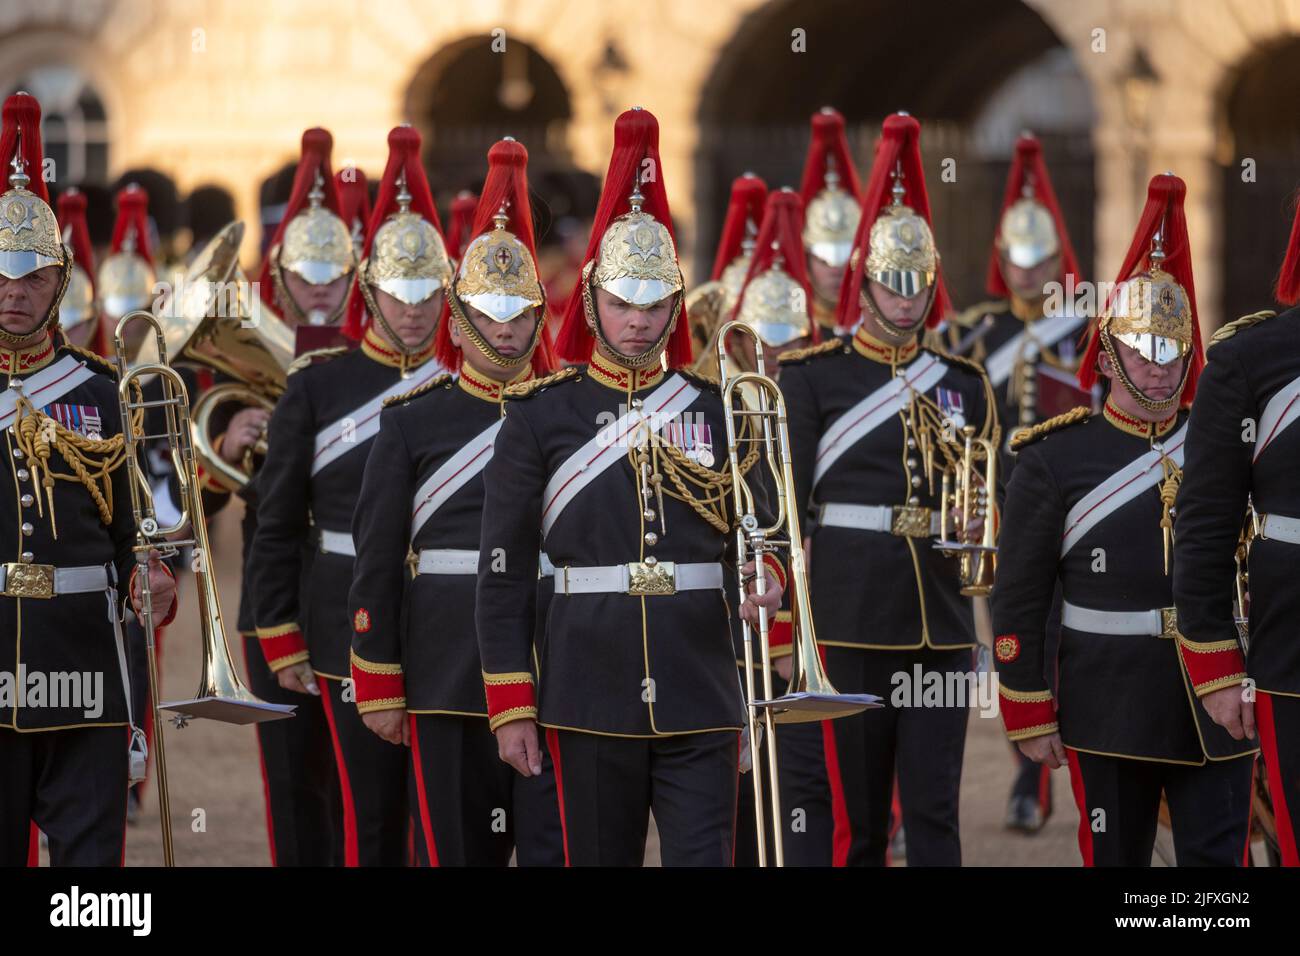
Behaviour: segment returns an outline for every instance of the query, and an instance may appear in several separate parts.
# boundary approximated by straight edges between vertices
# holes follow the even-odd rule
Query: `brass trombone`
[[[751,751],[759,866],[767,866],[766,829],[762,764],[758,756],[760,726],[766,733],[774,856],[777,867],[784,863],[775,724],[828,720],[851,715],[881,704],[875,695],[838,693],[828,679],[818,653],[810,605],[801,530],[796,506],[785,400],[775,380],[767,375],[762,340],[749,324],[732,320],[721,327],[716,338],[736,521],[737,567],[754,562],[757,593],[764,593],[763,557],[788,552],[793,624],[794,663],[786,695],[773,697],[769,619],[766,609],[759,610],[758,641],[762,664],[762,699],[757,696],[754,677],[753,627],[741,621],[745,663],[746,721]],[[764,527],[757,516],[753,491],[741,471],[737,422],[742,418],[754,419],[759,435],[744,440],[759,443],[773,480],[776,498],[774,523]],[[730,373],[725,350],[728,336],[737,331],[753,339],[756,363],[755,372]],[[747,578],[738,575],[738,601],[745,602]],[[735,400],[747,394],[754,398],[755,408]]]
[[[114,329],[115,361],[120,374],[119,401],[126,455],[127,476],[137,533],[134,550],[141,595],[140,619],[145,630],[151,703],[153,707],[159,800],[165,866],[174,865],[162,711],[174,711],[176,727],[183,727],[191,718],[207,718],[229,723],[244,724],[293,716],[294,706],[266,703],[246,689],[233,665],[210,561],[210,551],[191,436],[189,398],[183,379],[167,362],[167,343],[162,324],[148,311],[138,310],[123,316]],[[193,566],[203,639],[203,663],[198,693],[192,699],[161,703],[148,564],[152,550],[167,558],[187,547],[193,548]],[[143,463],[147,441],[166,440],[179,489],[180,515],[174,523],[165,526],[158,521],[148,472]],[[160,361],[130,363],[124,330],[132,321],[147,321],[154,335]],[[145,400],[141,380],[156,376],[162,385],[162,399]],[[164,411],[165,429],[156,435],[148,432],[147,417],[151,408]]]

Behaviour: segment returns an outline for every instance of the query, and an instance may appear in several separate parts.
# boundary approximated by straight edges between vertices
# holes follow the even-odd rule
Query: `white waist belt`
[[[477,574],[480,551],[464,549],[422,549],[418,555],[417,574]],[[544,552],[539,555],[540,576],[552,576],[556,570]]]
[[[1300,544],[1300,519],[1271,513],[1263,516],[1261,520],[1259,534],[1261,538],[1277,540],[1293,544]]]
[[[353,540],[349,533],[339,532],[321,529],[320,533],[319,548],[321,552],[356,557],[356,552]]]
[[[1176,636],[1176,623],[1173,608],[1138,611],[1108,611],[1083,608],[1064,601],[1062,620],[1063,625],[1073,630],[1096,634],[1171,637]]]
[[[53,568],[53,596],[69,594],[103,592],[109,588],[109,578],[105,565]],[[0,593],[8,590],[8,577],[9,565],[0,564]]]
[[[721,589],[724,585],[723,566],[718,562],[677,564],[663,561],[660,565],[666,577],[668,567],[672,569],[672,590],[632,590],[632,564],[592,567],[557,567],[554,572],[556,594],[626,593],[631,594],[669,594],[675,591]]]
[[[912,506],[861,505],[857,504],[827,503],[820,507],[818,524],[824,527],[837,527],[888,533],[895,533],[895,519],[897,509]],[[929,511],[929,534],[934,535],[939,533],[940,516],[937,512]]]

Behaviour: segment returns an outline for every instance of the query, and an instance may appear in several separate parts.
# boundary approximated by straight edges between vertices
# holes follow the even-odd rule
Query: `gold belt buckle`
[[[3,593],[7,597],[20,598],[48,599],[54,597],[54,586],[55,570],[54,565],[18,563],[5,563],[5,587]]]
[[[1160,608],[1161,624],[1161,632],[1159,637],[1177,640],[1180,635],[1178,627],[1176,608]]]
[[[931,527],[931,509],[923,506],[902,505],[893,507],[891,531],[893,535],[917,538],[930,536]]]
[[[628,595],[635,596],[675,595],[675,564],[670,561],[659,562],[652,559],[645,562],[632,562],[628,563],[629,579]]]

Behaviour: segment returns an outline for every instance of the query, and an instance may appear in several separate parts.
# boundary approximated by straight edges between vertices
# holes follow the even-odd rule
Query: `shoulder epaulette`
[[[1032,426],[1020,429],[1011,437],[1010,445],[1011,451],[1016,451],[1048,434],[1089,418],[1092,410],[1086,406],[1079,406],[1069,411]]]
[[[555,373],[546,376],[507,386],[504,392],[506,398],[515,400],[529,398],[545,388],[566,381],[576,379],[579,374],[579,369],[573,366],[568,366]]]
[[[1275,317],[1277,313],[1271,310],[1264,310],[1238,318],[1227,323],[1214,332],[1206,348],[1232,337],[1240,331],[1255,325],[1265,320]]]
[[[696,385],[705,387],[714,391],[720,391],[721,387],[720,379],[715,375],[700,370],[680,368],[673,371]]]
[[[984,315],[1004,312],[1008,310],[1007,300],[989,300],[975,305],[963,310],[955,315],[951,320],[955,324],[967,328],[973,327]]]
[[[779,357],[778,363],[783,365],[802,362],[812,358],[832,354],[836,352],[848,351],[844,341],[837,337],[816,344],[786,352]]]
[[[952,363],[966,368],[982,377],[986,374],[984,366],[980,363],[968,357],[954,354],[942,349],[935,350],[939,358],[945,362]]]
[[[294,360],[287,369],[288,376],[316,364],[318,360],[327,360],[349,351],[348,346],[336,346],[308,351]]]
[[[95,371],[111,376],[115,379],[119,378],[119,370],[112,361],[91,350],[65,341],[61,347],[66,350],[86,360]]]
[[[437,388],[450,383],[452,379],[452,375],[448,373],[443,373],[429,381],[411,390],[386,398],[383,403],[383,407],[387,408],[407,401],[428,393]]]

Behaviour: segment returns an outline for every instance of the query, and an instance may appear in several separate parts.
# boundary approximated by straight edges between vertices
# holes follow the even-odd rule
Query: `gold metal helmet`
[[[70,272],[68,286],[60,303],[58,313],[60,325],[65,332],[97,317],[94,288],[89,276],[81,266],[74,264]]]
[[[725,266],[719,277],[724,296],[724,312],[730,312],[739,298],[752,262],[758,228],[756,223],[750,218],[745,222],[746,236],[741,242],[740,253]]]
[[[1145,360],[1161,365],[1167,365],[1185,356],[1192,350],[1194,341],[1193,316],[1189,297],[1183,286],[1160,267],[1165,255],[1158,244],[1149,254],[1150,269],[1127,280],[1118,286],[1098,325],[1107,337],[1119,341],[1138,352]]]
[[[1021,197],[1008,207],[1001,218],[996,242],[1000,255],[1008,262],[1023,269],[1032,269],[1060,252],[1061,244],[1053,217],[1049,209],[1034,198],[1032,184],[1027,182]]]
[[[684,280],[677,258],[675,245],[667,227],[641,208],[645,198],[641,192],[639,178],[629,199],[631,210],[614,221],[605,232],[601,240],[597,262],[590,283],[634,306],[649,306],[683,290]]]
[[[802,237],[805,250],[832,267],[839,268],[848,261],[861,217],[861,208],[856,198],[840,186],[840,177],[834,166],[834,157],[829,155],[826,159],[825,186],[808,204]]]
[[[133,310],[148,308],[153,297],[156,276],[153,268],[148,261],[136,252],[137,240],[132,226],[123,239],[119,251],[110,255],[101,263],[98,274],[98,287],[104,312],[114,322]]]
[[[901,200],[906,191],[897,172],[892,189],[892,202],[872,224],[865,270],[867,277],[885,286],[898,295],[909,298],[930,289],[935,284],[938,262],[938,254],[932,231],[927,221]]]
[[[544,294],[532,255],[526,245],[506,228],[510,219],[503,205],[493,217],[494,229],[475,238],[465,250],[455,283],[455,296],[497,322],[509,322],[526,310],[543,305]]]
[[[811,335],[811,325],[806,290],[784,270],[784,261],[779,254],[768,269],[753,278],[744,289],[737,319],[750,325],[767,346],[778,348],[799,338]]]
[[[47,203],[26,188],[30,181],[18,150],[15,154],[9,179],[9,189],[0,196],[0,275],[15,280],[47,266],[64,266],[70,259],[70,252],[65,246],[53,212]]]
[[[398,178],[398,211],[387,219],[376,232],[364,274],[367,282],[409,305],[414,305],[427,300],[450,283],[453,273],[451,262],[441,235],[431,222],[410,210],[411,199],[404,172]]]
[[[294,273],[312,285],[323,285],[351,272],[355,266],[353,241],[347,226],[341,218],[322,204],[324,199],[323,180],[318,169],[313,187],[308,194],[309,206],[298,213],[286,226],[281,246],[278,251],[278,261],[281,268]]]

